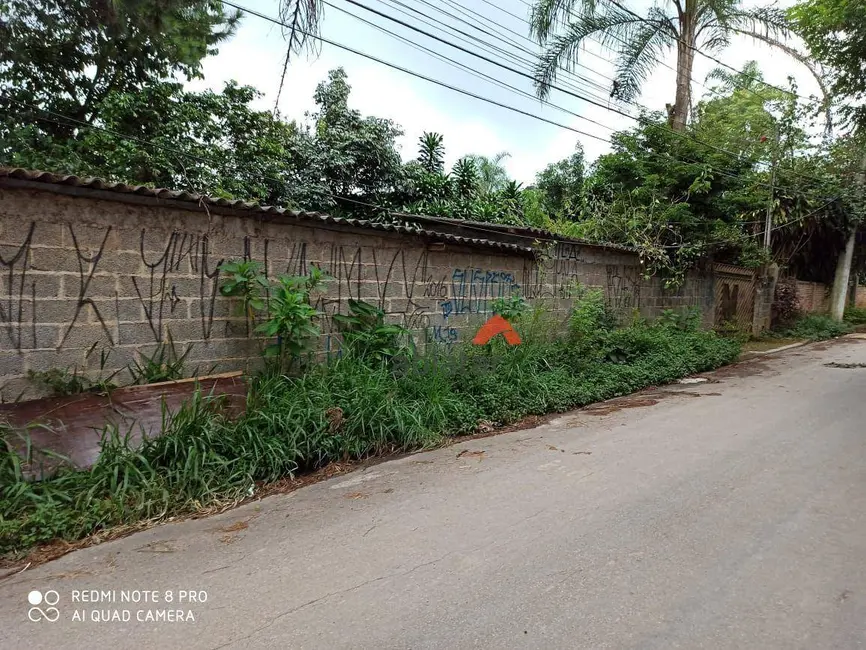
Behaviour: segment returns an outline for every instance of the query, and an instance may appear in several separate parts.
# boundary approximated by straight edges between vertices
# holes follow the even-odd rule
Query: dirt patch
[[[855,369],[866,368],[866,363],[844,363],[833,362],[829,363],[825,363],[824,366],[832,368]]]
[[[759,375],[771,370],[770,365],[771,359],[762,357],[738,362],[720,369],[716,370],[713,374],[716,379],[743,378]]]
[[[656,405],[660,400],[643,397],[637,397],[630,399],[624,399],[620,398],[609,402],[605,402],[598,406],[584,408],[583,412],[589,415],[607,415],[618,411],[622,409]]]

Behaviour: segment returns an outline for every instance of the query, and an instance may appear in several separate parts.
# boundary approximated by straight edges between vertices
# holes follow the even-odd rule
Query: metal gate
[[[726,264],[715,264],[714,269],[715,297],[715,323],[716,327],[725,326],[732,326],[741,331],[751,331],[754,309],[754,300],[756,285],[756,277],[753,270]]]

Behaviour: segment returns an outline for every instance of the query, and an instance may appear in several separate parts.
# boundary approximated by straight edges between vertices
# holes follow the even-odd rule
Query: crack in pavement
[[[352,586],[329,593],[311,600],[278,614],[265,624],[255,629],[248,634],[215,647],[213,650],[218,650],[251,638],[261,632],[270,627],[280,619],[285,617],[337,595],[348,593],[374,583],[407,575],[415,571],[435,564],[460,551],[453,550],[433,560],[422,563],[407,570],[373,578]],[[466,555],[495,544],[498,539],[488,543],[465,551]]]

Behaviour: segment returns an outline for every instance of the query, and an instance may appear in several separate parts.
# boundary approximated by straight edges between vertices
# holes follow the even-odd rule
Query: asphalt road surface
[[[707,648],[866,648],[866,367],[827,367],[827,363],[866,364],[866,340],[845,340],[801,348],[706,375],[710,383],[670,387],[617,404],[565,414],[544,425],[379,464],[285,495],[274,496],[211,518],[169,524],[71,554],[0,581],[0,648],[498,648]]]

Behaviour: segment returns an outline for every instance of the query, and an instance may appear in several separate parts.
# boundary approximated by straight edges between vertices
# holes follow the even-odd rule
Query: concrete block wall
[[[0,400],[37,396],[37,389],[26,378],[27,370],[79,369],[95,376],[100,370],[100,352],[109,354],[102,373],[120,371],[114,380],[121,384],[130,380],[125,366],[171,337],[180,351],[191,346],[187,369],[204,373],[246,369],[259,361],[260,342],[250,337],[237,301],[220,296],[222,261],[247,257],[264,262],[269,277],[303,274],[314,263],[332,278],[316,301],[321,312],[322,352],[337,353],[340,341],[331,319],[335,313],[345,313],[349,298],[375,303],[396,321],[413,331],[416,343],[448,346],[470,339],[490,314],[493,299],[515,293],[565,319],[571,307],[577,283],[602,288],[610,306],[625,316],[636,310],[653,317],[666,307],[700,306],[712,320],[712,278],[695,274],[676,292],[665,291],[658,280],[644,280],[636,254],[577,244],[559,244],[536,259],[516,252],[424,240],[416,236],[348,226],[325,225],[287,217],[281,221],[256,218],[257,213],[161,204],[156,199],[131,203],[103,192],[97,197],[54,192],[48,189],[0,187]]]

